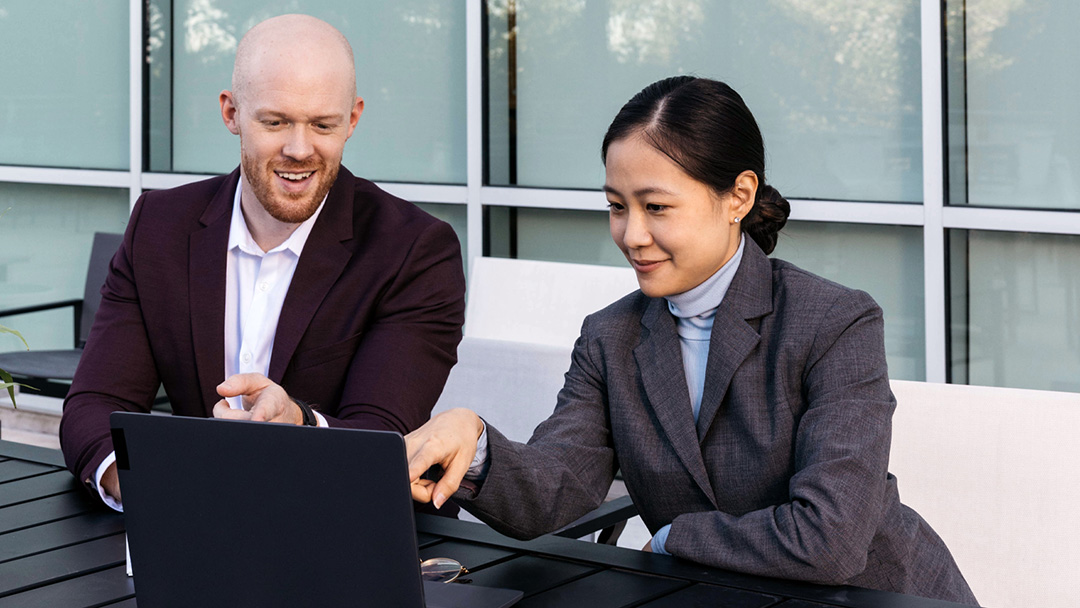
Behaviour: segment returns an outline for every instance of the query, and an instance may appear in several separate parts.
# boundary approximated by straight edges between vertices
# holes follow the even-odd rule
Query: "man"
[[[170,190],[145,193],[134,208],[122,244],[110,266],[101,305],[64,408],[59,436],[69,469],[114,508],[123,509],[107,416],[114,411],[148,411],[160,383],[164,386],[176,414],[329,426],[347,426],[408,432],[426,421],[455,360],[464,311],[464,281],[458,241],[449,226],[341,168],[342,151],[364,109],[357,95],[352,50],[343,35],[327,23],[304,15],[286,15],[264,21],[250,30],[238,45],[231,90],[220,93],[224,125],[241,139],[241,166],[231,174]]]

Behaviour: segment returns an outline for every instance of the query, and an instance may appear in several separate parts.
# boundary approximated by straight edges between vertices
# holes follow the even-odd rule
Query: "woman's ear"
[[[757,176],[752,170],[745,170],[736,177],[734,184],[730,191],[731,199],[731,205],[730,210],[732,222],[745,218],[752,208],[755,202],[756,194],[759,184]]]

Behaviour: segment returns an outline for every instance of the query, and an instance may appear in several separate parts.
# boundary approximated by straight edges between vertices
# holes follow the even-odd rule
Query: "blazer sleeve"
[[[572,522],[599,506],[606,496],[618,468],[612,442],[604,379],[590,348],[588,317],[573,349],[571,363],[552,415],[537,427],[527,445],[509,440],[488,424],[488,451],[490,466],[486,477],[476,490],[464,486],[454,497],[457,502],[500,533],[516,538],[527,539],[551,532]]]
[[[888,482],[887,469],[891,436],[891,417],[896,404],[888,384],[883,338],[882,310],[864,292],[845,292],[834,300],[814,335],[802,377],[802,393],[807,406],[797,426],[794,451],[795,471],[789,482],[789,502],[737,515],[717,511],[682,514],[673,520],[665,548],[669,553],[713,566],[760,575],[840,585],[865,569],[869,545],[882,519]]]
[[[111,440],[109,414],[115,411],[149,412],[160,383],[143,318],[138,290],[136,286],[132,250],[145,198],[145,194],[135,205],[120,247],[111,262],[102,292],[102,300],[69,392],[65,400],[59,432],[61,446],[67,466],[82,483],[89,483],[97,467],[113,449]]]
[[[395,431],[404,434],[417,428],[427,421],[454,364],[464,318],[465,283],[459,242],[451,227],[443,222],[432,222],[413,242],[403,263],[381,297],[372,323],[365,329],[350,366],[339,406],[333,416],[324,414],[329,425]]]

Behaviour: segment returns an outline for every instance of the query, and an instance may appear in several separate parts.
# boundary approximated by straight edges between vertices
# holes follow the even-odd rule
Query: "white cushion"
[[[898,477],[901,500],[919,512],[944,539],[981,604],[995,607],[1076,606],[1074,577],[1080,570],[1080,526],[1076,510],[1080,502],[1080,394],[1029,390],[893,381],[892,386],[898,402],[894,423],[890,470]]]

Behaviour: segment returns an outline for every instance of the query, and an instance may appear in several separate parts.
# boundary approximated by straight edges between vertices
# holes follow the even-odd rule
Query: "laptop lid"
[[[403,437],[393,432],[322,428],[117,412],[110,416],[139,607],[178,606],[323,606],[346,604],[415,607],[425,607]]]

